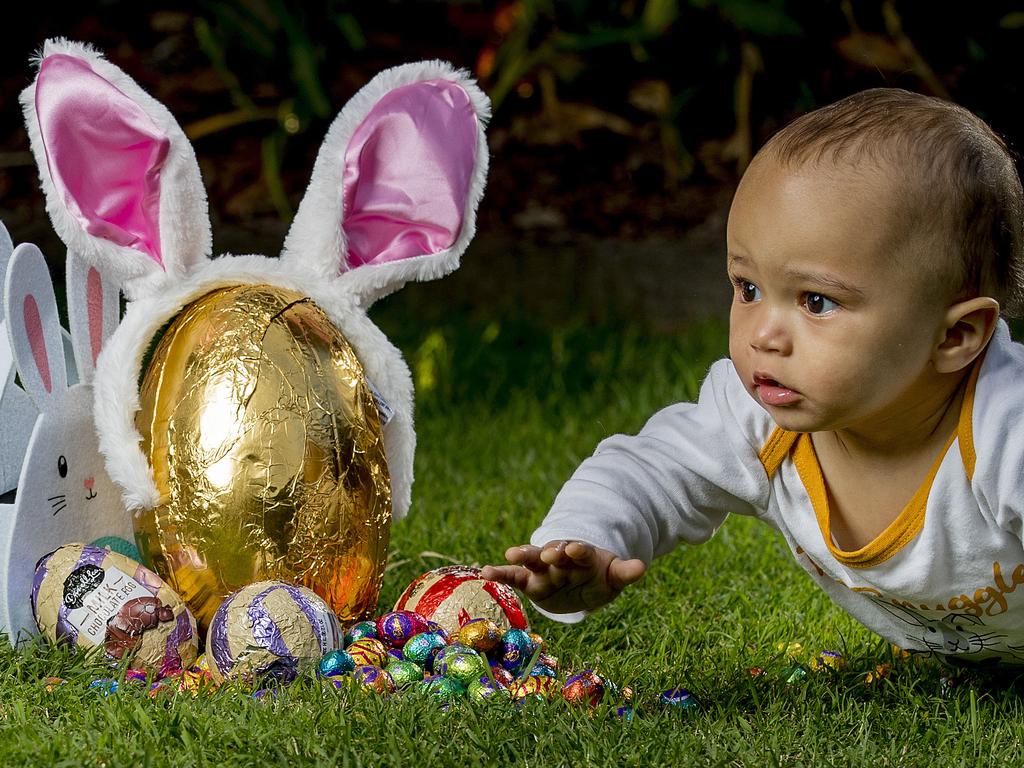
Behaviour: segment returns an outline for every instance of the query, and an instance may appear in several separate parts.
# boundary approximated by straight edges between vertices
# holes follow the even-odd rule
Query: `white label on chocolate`
[[[364,379],[374,399],[379,416],[380,421],[382,426],[386,425],[394,416],[394,411],[377,388],[369,378]]]
[[[104,572],[103,581],[83,598],[83,606],[69,610],[67,616],[69,622],[79,630],[80,638],[84,636],[95,645],[101,645],[105,639],[107,622],[111,617],[115,616],[123,605],[132,599],[152,597],[152,593],[134,579],[115,567],[109,567]]]
[[[321,648],[321,652],[325,654],[336,649],[342,648],[343,644],[339,625],[333,616],[321,610],[314,604],[310,606],[319,631],[319,636],[324,638]]]

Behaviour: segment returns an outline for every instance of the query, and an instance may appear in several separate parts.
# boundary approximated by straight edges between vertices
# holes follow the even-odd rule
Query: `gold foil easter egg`
[[[386,562],[391,516],[391,491],[378,413],[361,365],[347,340],[312,300],[285,289],[262,285],[216,289],[185,308],[165,329],[144,372],[136,421],[161,499],[159,506],[136,515],[136,535],[143,558],[182,596],[204,631],[224,597],[255,581],[273,579],[297,582],[317,592],[346,624],[373,615]]]

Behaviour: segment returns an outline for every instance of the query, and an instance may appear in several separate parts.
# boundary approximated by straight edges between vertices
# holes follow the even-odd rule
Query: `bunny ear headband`
[[[194,299],[225,286],[268,284],[300,292],[313,300],[349,340],[366,374],[394,413],[383,428],[384,446],[391,477],[394,518],[402,518],[409,508],[414,446],[411,375],[399,352],[365,314],[371,303],[413,280],[435,279],[454,270],[475,231],[475,211],[484,189],[488,159],[484,130],[490,102],[468,76],[439,61],[403,65],[380,73],[352,98],[331,125],[316,161],[311,180],[278,259],[251,255],[210,260],[211,236],[205,193],[192,146],[168,110],[91,47],[64,40],[46,42],[35,81],[22,93],[21,102],[53,225],[68,247],[121,283],[129,302],[123,320],[98,356],[94,383],[96,427],[109,474],[121,488],[129,510],[156,507],[160,497],[133,419],[139,408],[138,382],[144,355],[158,331]]]

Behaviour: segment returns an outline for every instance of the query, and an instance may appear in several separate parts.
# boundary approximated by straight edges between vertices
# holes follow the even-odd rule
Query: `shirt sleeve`
[[[986,353],[975,390],[967,450],[961,444],[961,452],[968,467],[973,462],[972,488],[981,505],[1002,529],[1024,540],[1024,399],[1021,381],[1024,377],[1024,346],[1011,340],[1006,322],[1000,320]],[[966,438],[962,424],[958,435],[962,443]]]
[[[638,558],[649,564],[651,560],[672,550],[680,541],[695,544],[710,538],[730,512],[754,515],[766,509],[770,483],[758,455],[773,426],[767,413],[746,392],[730,360],[716,361],[701,387],[698,402],[675,404],[656,413],[636,436],[615,435],[601,442],[592,456],[583,462],[559,492],[548,515],[530,539],[538,547],[549,541],[565,539],[581,540],[625,558]]]

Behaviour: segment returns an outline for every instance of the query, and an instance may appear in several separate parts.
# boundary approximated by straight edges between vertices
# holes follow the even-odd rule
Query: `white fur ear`
[[[5,281],[4,311],[12,351],[22,383],[41,412],[56,409],[65,396],[68,387],[62,334],[51,280],[44,257],[36,246],[26,243],[16,247],[10,261]]]
[[[80,382],[90,382],[94,375],[96,363],[104,340],[112,333],[118,324],[120,309],[118,288],[111,277],[104,274],[96,267],[85,262],[74,252],[69,250],[67,255],[66,286],[69,327],[73,344],[74,356]]]
[[[191,144],[166,108],[142,90],[132,79],[89,46],[60,39],[46,41],[35,81],[21,94],[21,103],[53,226],[65,243],[89,262],[115,276],[119,284],[146,275],[166,272],[180,277],[211,252],[211,236],[205,193]]]
[[[475,212],[484,188],[489,157],[483,128],[489,116],[489,101],[468,74],[437,60],[398,66],[380,73],[353,97],[331,125],[317,159],[309,186],[285,242],[281,259],[299,264],[321,278],[341,276],[346,290],[364,307],[409,281],[439,278],[455,269],[475,230]]]

